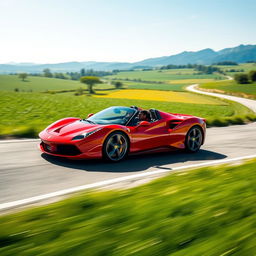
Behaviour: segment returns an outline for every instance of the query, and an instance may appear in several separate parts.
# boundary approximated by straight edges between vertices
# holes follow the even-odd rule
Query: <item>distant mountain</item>
[[[140,62],[137,62],[136,65],[140,65],[157,66],[172,64],[177,65],[182,65],[191,63],[192,64],[210,64],[213,58],[217,56],[217,53],[211,49],[206,49],[199,51],[195,52],[191,52],[185,51],[179,54],[164,57],[147,59]]]
[[[161,66],[171,64],[177,65],[194,64],[199,64],[208,65],[222,61],[231,61],[239,63],[243,63],[249,61],[256,61],[256,45],[241,45],[233,48],[227,48],[219,51],[215,51],[209,48],[194,52],[190,51],[185,51],[181,53],[174,55],[155,58],[151,58],[141,61],[132,63],[124,62],[98,62],[94,61],[80,62],[70,62],[51,64],[16,63],[0,64],[0,73],[16,73],[20,72],[37,73],[42,72],[44,68],[49,68],[53,72],[79,72],[82,68],[87,69],[91,69],[105,71],[110,71],[116,69],[124,70],[134,68],[145,68]]]
[[[172,64],[176,65],[195,64],[202,64],[207,65],[222,61],[231,61],[239,63],[243,63],[249,61],[256,61],[256,45],[242,45],[232,48],[228,48],[218,51],[214,51],[211,49],[206,49],[195,52],[188,52],[186,51],[179,54],[164,57],[147,59],[136,63],[136,65],[141,65],[158,66]]]

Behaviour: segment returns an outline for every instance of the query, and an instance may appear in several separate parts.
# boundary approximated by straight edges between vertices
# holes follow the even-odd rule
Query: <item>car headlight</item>
[[[94,130],[93,131],[84,133],[76,136],[71,139],[73,140],[81,140],[89,136],[102,129],[103,128],[98,128]]]

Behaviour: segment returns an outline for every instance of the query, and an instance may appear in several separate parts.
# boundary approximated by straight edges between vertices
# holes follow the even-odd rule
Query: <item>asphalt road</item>
[[[211,128],[207,130],[207,135],[205,144],[199,152],[195,154],[188,154],[181,152],[164,153],[151,155],[137,156],[130,157],[124,161],[119,163],[105,163],[100,160],[80,161],[73,161],[51,157],[41,153],[37,147],[39,140],[34,140],[0,141],[0,156],[1,160],[0,173],[0,204],[32,197],[73,187],[126,176],[133,174],[147,172],[154,170],[171,170],[175,167],[201,163],[214,160],[225,159],[256,154],[256,122],[251,124],[234,126],[219,128]]]

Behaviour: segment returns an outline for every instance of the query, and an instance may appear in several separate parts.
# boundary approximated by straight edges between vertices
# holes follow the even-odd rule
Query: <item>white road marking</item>
[[[0,140],[0,144],[9,143],[15,143],[19,142],[17,143],[26,142],[36,142],[41,140],[39,139],[12,139],[10,140]]]
[[[99,182],[70,188],[46,194],[20,200],[0,204],[0,210],[4,210],[20,206],[29,204],[59,196],[61,196],[84,190],[96,188],[128,180],[141,178],[153,175],[170,172],[193,168],[209,166],[221,164],[228,163],[236,161],[249,159],[256,158],[256,154],[252,155],[228,159],[216,160],[208,162],[177,167],[175,167],[172,169],[167,169],[151,171],[144,173],[136,174],[123,177],[116,178]]]

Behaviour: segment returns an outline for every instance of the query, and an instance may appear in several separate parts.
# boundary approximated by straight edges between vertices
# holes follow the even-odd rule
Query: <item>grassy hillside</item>
[[[209,118],[209,124],[213,123],[214,120],[218,120],[222,117],[231,119],[235,116],[244,116],[253,113],[240,104],[229,102],[224,102],[217,100],[221,103],[217,105],[209,104],[202,104],[171,102],[165,102],[148,100],[101,98],[83,95],[84,96],[76,96],[67,93],[61,94],[28,93],[0,92],[0,96],[2,100],[0,106],[1,120],[0,131],[0,135],[13,135],[25,137],[36,136],[39,131],[43,129],[51,123],[59,119],[72,116],[76,117],[85,118],[88,113],[95,113],[107,107],[115,105],[122,105],[127,106],[136,105],[146,109],[153,108],[157,108],[161,110],[176,113],[184,113]],[[242,121],[239,118],[238,123]]]
[[[0,91],[14,91],[16,87],[19,91],[28,92],[44,92],[48,90],[76,90],[76,89],[81,87],[86,89],[87,87],[86,85],[81,83],[78,81],[59,79],[42,77],[28,76],[25,81],[23,81],[15,75],[0,75]],[[104,84],[100,84],[102,85],[96,85],[95,88],[113,88],[113,86],[108,85]]]
[[[241,97],[245,97],[249,98],[256,99],[256,83],[250,84],[239,84],[237,83],[233,80],[225,80],[227,81],[222,81],[206,83],[200,84],[200,87],[205,89],[218,90],[219,92],[228,93],[226,94],[236,95]]]
[[[96,255],[137,255],[141,256],[152,255],[193,256],[203,255],[212,256],[229,256],[255,255],[256,247],[256,198],[255,194],[256,182],[256,159],[243,165],[210,167],[183,172],[177,172],[142,186],[127,190],[102,192],[87,192],[51,205],[25,211],[11,215],[0,217],[0,252],[1,256],[14,255]]]

